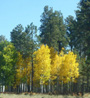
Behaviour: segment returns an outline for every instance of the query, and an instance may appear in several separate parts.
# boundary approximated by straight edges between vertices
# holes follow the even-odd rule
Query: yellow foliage
[[[51,47],[50,49],[50,53],[51,63],[51,73],[50,71],[51,76],[51,80],[55,80],[57,77],[57,67],[59,64],[59,55],[58,57],[56,50],[55,52],[54,48]]]
[[[60,77],[58,78],[61,80],[65,83],[69,82],[70,81],[75,81],[76,77],[77,79],[79,75],[79,70],[78,65],[79,65],[76,60],[76,56],[77,58],[76,54],[75,56],[73,52],[70,52],[67,54],[62,55],[62,53],[60,53],[60,58],[62,58],[61,68],[59,74]]]
[[[28,84],[30,83],[30,79],[31,67],[31,61],[30,63],[31,58],[30,57],[24,58],[22,58],[22,56],[18,51],[18,59],[17,64],[17,68],[16,72],[17,70],[16,77],[16,84],[18,85],[23,81],[21,81],[25,76],[27,80],[26,80]]]
[[[39,48],[41,49],[38,49],[38,50],[34,52],[35,57],[34,60],[34,81],[40,81],[40,84],[44,84],[48,79],[49,81],[51,68],[50,65],[51,61],[50,56],[50,50],[48,46],[46,45],[47,46],[43,45]]]
[[[46,84],[44,85],[48,84],[49,79],[50,80],[52,81],[58,79],[60,82],[63,81],[63,83],[68,83],[69,81],[76,82],[76,78],[80,77],[79,76],[79,69],[78,67],[79,65],[76,59],[77,57],[73,52],[69,52],[66,54],[65,55],[63,51],[64,49],[63,47],[62,50],[58,55],[58,51],[57,53],[52,47],[50,48],[46,45],[41,45],[40,49],[39,49],[32,54],[35,55],[33,59],[34,66],[33,70],[34,68],[34,75],[33,79],[35,84]],[[26,77],[26,80],[29,85],[30,82],[30,76],[32,71],[31,62],[30,63],[31,58],[29,57],[28,57],[24,59],[20,53],[18,53],[17,69],[16,78],[17,83],[15,84],[20,84],[20,83],[22,79],[22,78]],[[54,83],[53,81],[52,84]]]
[[[62,50],[58,55],[56,51],[55,53],[55,50],[52,48],[50,48],[51,60],[51,80],[57,79],[58,78],[61,83],[62,80],[65,84],[66,83],[70,81],[75,82],[76,80],[75,79],[79,77],[79,68],[78,67],[79,65],[76,60],[77,56],[72,52],[67,53],[69,54],[64,54],[63,50],[65,49],[63,47]]]

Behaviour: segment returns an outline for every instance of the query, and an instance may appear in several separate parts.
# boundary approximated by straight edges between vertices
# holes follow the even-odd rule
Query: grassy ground
[[[55,95],[41,94],[37,94],[29,95],[31,94],[24,95],[26,94],[5,94],[1,93],[0,96],[0,98],[90,98],[90,94],[86,94],[82,97],[78,96],[73,95],[75,96],[65,95]]]

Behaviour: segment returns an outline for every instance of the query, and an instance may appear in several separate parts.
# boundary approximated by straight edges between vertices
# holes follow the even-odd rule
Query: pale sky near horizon
[[[53,10],[61,11],[62,15],[63,13],[64,20],[67,16],[68,18],[68,15],[71,15],[75,17],[75,10],[77,10],[77,4],[78,4],[80,0],[0,0],[0,35],[4,35],[10,42],[10,33],[12,30],[13,29],[19,24],[22,24],[24,28],[32,22],[33,22],[33,24],[37,26],[39,29],[40,25],[40,19],[41,19],[40,17],[43,12],[43,10],[44,6],[48,5],[49,7],[53,7]]]

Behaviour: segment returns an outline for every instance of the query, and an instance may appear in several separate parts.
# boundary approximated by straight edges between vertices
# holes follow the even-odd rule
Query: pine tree
[[[48,8],[50,7],[46,6],[44,7],[44,11],[41,16],[41,21],[40,19],[41,23],[40,29],[41,33],[40,35],[41,39],[41,42],[44,44],[46,44],[50,47],[54,47],[54,49],[59,50],[58,47],[58,41],[61,41],[62,47],[65,47],[67,44],[66,37],[67,37],[66,33],[66,29],[65,25],[63,21],[63,17],[61,12],[57,11],[53,11],[53,8]]]
[[[89,34],[90,30],[90,26],[89,28],[90,22],[90,17],[89,19],[90,15],[90,0],[81,0],[79,7],[78,5],[79,9],[76,11],[77,21],[78,27],[79,35],[78,39],[80,39],[82,52],[83,52],[84,56],[88,56],[89,57],[90,52],[89,51],[90,45],[89,47],[90,43],[90,32]]]
[[[69,16],[65,19],[67,30],[67,36],[68,36],[67,40],[69,43],[69,45],[71,49],[71,51],[75,48],[76,48],[77,34],[77,27],[76,29],[77,23],[73,16]]]

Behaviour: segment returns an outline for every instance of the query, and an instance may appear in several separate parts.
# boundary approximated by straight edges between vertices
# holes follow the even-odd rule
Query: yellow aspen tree
[[[17,65],[16,72],[16,82],[15,86],[19,85],[21,81],[22,76],[23,77],[22,73],[22,69],[21,71],[23,63],[22,55],[18,52],[18,59],[16,65]]]
[[[48,46],[47,45],[45,46],[46,45],[41,45],[40,49],[38,49],[38,50],[34,52],[35,57],[34,60],[34,81],[39,81],[39,83],[43,85],[44,83],[50,79],[50,74],[51,68],[50,64],[51,64],[50,54],[50,50]]]
[[[30,63],[31,59],[32,58],[28,57],[24,59],[24,61],[23,65],[24,63],[23,67],[24,65],[23,76],[25,75],[27,80],[27,84],[30,85],[30,74],[32,74],[31,71],[32,70],[31,61]],[[25,71],[26,74],[24,74]]]
[[[54,48],[51,47],[50,49],[51,61],[51,80],[53,80],[57,79],[58,74],[60,71],[60,66],[61,62],[60,58],[58,54],[54,49]]]
[[[60,53],[61,54],[57,54],[56,53],[55,58],[53,65],[55,66],[56,74],[55,72],[56,80],[56,84],[55,82],[57,89],[57,93],[59,90],[59,81],[61,84],[62,80],[60,80],[60,75],[61,69],[63,62],[64,58],[64,54],[62,50]]]
[[[30,57],[24,58],[22,56],[18,51],[18,57],[17,66],[16,73],[17,71],[16,76],[16,84],[19,85],[20,83],[27,82],[25,83],[30,84],[30,78],[31,70],[31,66],[30,59],[31,61]]]
[[[78,79],[79,75],[79,68],[78,67],[79,65],[76,59],[77,56],[72,52],[70,52],[67,54],[62,55],[60,52],[60,58],[62,58],[61,67],[60,74],[59,72],[60,80],[61,80],[65,83],[68,83],[70,81],[74,82],[77,77]]]

